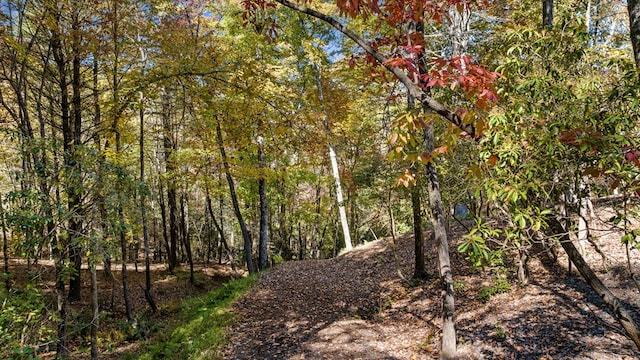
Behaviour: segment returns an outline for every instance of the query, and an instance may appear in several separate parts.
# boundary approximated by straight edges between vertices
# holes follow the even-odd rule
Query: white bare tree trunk
[[[339,211],[339,216],[344,237],[346,250],[352,250],[352,245],[346,213],[342,191],[339,170],[337,160],[337,156],[331,140],[331,130],[329,126],[328,117],[325,109],[322,88],[320,80],[319,71],[316,65],[315,70],[315,74],[318,90],[319,98],[322,109],[324,119],[325,130],[329,139],[328,146],[329,144],[329,153],[332,169],[333,176],[335,181],[335,188]]]

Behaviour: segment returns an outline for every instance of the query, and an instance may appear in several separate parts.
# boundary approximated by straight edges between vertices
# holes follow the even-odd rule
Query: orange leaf
[[[495,166],[498,159],[497,155],[491,155],[488,160],[489,160],[489,163],[491,167],[493,167]]]

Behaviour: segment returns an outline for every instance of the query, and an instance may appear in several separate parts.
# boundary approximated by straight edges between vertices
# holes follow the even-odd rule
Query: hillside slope
[[[398,277],[390,240],[381,240],[367,244],[334,259],[291,262],[280,265],[263,276],[253,290],[233,306],[240,321],[230,329],[230,343],[226,350],[226,359],[426,359],[438,357],[440,316],[438,279],[429,279],[413,286],[403,283]],[[511,291],[491,297],[487,303],[480,301],[478,294],[481,288],[492,284],[492,276],[485,272],[471,270],[463,257],[454,250],[463,229],[453,227],[452,260],[456,286],[457,326],[461,358],[484,359],[637,359],[640,355],[596,295],[577,275],[568,276],[566,268],[556,263],[533,261],[531,284],[525,288],[519,288],[510,276]],[[611,255],[610,271],[599,273],[618,295],[637,307],[638,293],[621,280],[625,275],[620,270],[625,259]],[[398,242],[403,274],[412,274],[413,238],[404,235]]]

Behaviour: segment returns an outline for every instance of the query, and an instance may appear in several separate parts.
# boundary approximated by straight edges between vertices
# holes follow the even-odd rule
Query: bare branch
[[[461,117],[454,112],[448,109],[442,104],[426,94],[417,84],[410,80],[406,73],[399,68],[390,66],[387,62],[387,58],[371,46],[362,38],[332,17],[316,10],[287,0],[274,0],[277,2],[293,10],[303,13],[321,20],[342,33],[353,41],[361,48],[377,60],[382,65],[387,69],[401,82],[405,85],[410,95],[417,99],[421,99],[422,103],[436,113],[440,115],[472,137],[476,135],[474,124],[463,124]]]

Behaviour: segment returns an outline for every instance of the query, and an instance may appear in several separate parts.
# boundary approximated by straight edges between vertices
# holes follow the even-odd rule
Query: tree
[[[315,67],[316,75],[316,80],[320,104],[323,114],[323,121],[328,140],[329,140],[329,154],[335,185],[336,198],[338,203],[339,217],[346,248],[348,250],[352,249],[351,235],[350,234],[344,202],[337,160],[337,157],[332,140],[331,129],[329,125],[329,121],[326,110],[324,110],[325,105],[324,100],[318,67]]]
[[[640,3],[636,0],[628,0],[627,4],[629,16],[630,28],[630,34],[633,52],[636,67],[640,68]]]

